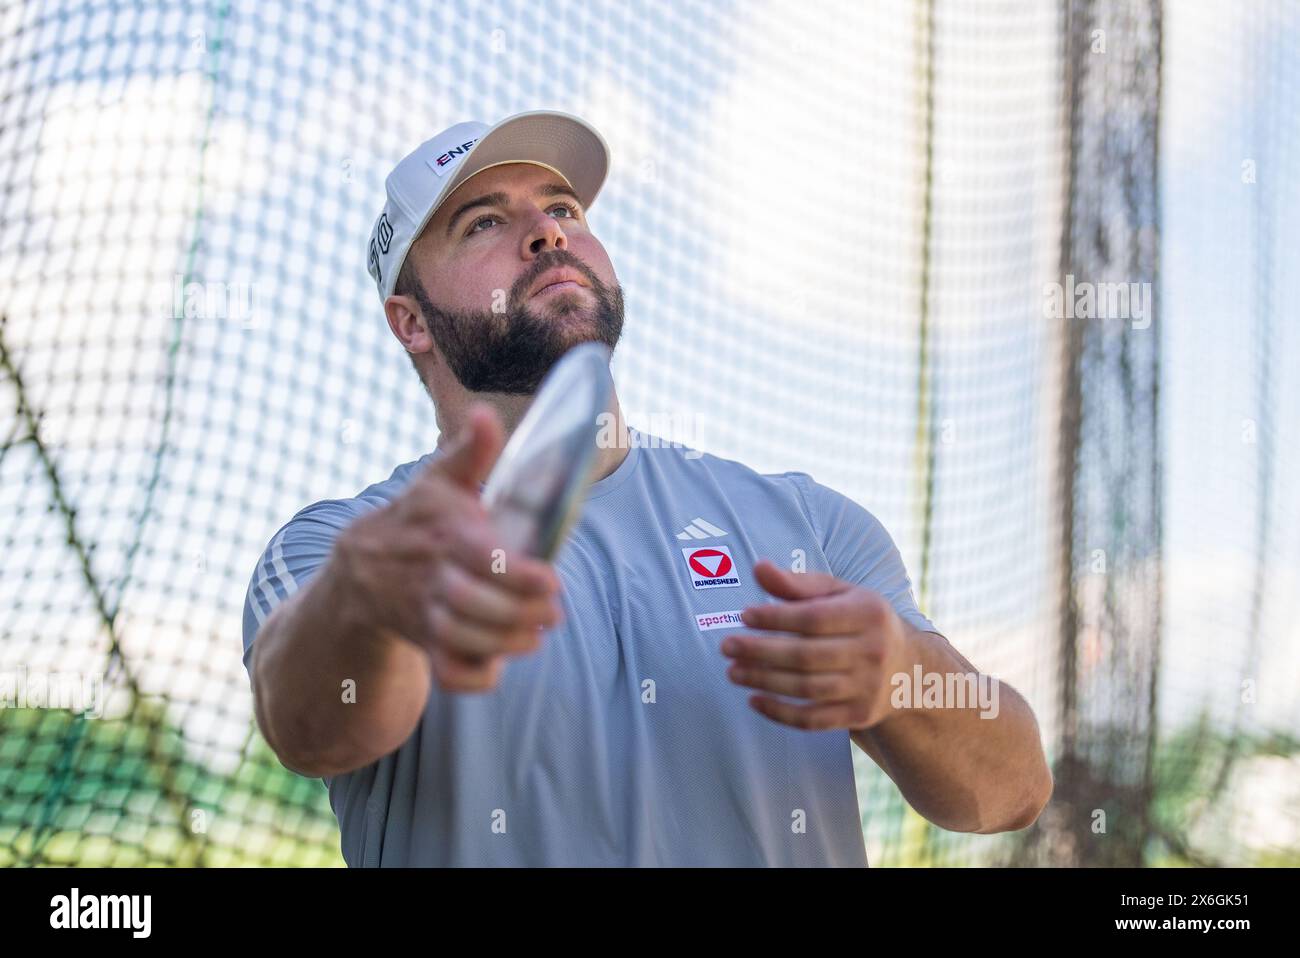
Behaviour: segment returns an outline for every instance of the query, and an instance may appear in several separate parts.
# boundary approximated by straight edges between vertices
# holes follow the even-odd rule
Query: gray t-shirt
[[[886,529],[862,506],[800,472],[761,475],[743,464],[680,447],[630,427],[630,450],[618,469],[590,486],[582,515],[555,560],[565,620],[544,635],[540,652],[510,659],[496,689],[480,694],[447,693],[434,686],[419,726],[400,748],[365,767],[324,780],[341,830],[341,852],[350,866],[866,866],[848,731],[803,731],[771,721],[746,704],[754,690],[730,682],[720,641],[744,627],[738,615],[747,605],[777,601],[754,580],[753,564],[764,556],[783,567],[827,572],[882,593],[901,617],[923,631],[938,631],[917,608],[900,554]],[[301,510],[272,537],[251,579],[243,617],[244,667],[257,631],[276,604],[305,584],[326,559],[337,534],[357,517],[390,501],[419,469],[441,452],[435,450],[350,499],[320,501]]]

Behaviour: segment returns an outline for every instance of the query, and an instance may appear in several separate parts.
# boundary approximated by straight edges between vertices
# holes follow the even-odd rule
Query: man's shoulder
[[[680,444],[675,445],[643,434],[643,441],[658,471],[666,476],[666,485],[680,489],[711,487],[724,494],[736,510],[773,521],[779,516],[800,516],[816,531],[823,527],[824,496],[829,492],[807,473],[799,470],[764,471],[742,461]]]
[[[705,470],[717,480],[784,487],[797,486],[813,482],[812,477],[805,472],[794,470],[763,472],[744,462],[701,450],[697,447],[670,440],[645,432],[638,432],[638,438],[643,450],[650,451],[656,462],[665,467],[676,467],[683,470]]]
[[[397,497],[401,492],[419,473],[427,465],[440,453],[436,449],[418,458],[402,464],[396,467],[388,478],[371,484],[357,494],[351,501],[371,505],[380,505]]]
[[[397,497],[422,468],[438,454],[436,450],[419,458],[397,466],[387,478],[370,484],[352,497],[320,499],[305,506],[291,517],[286,526],[307,523],[317,523],[340,530],[351,521],[369,511],[380,508]]]

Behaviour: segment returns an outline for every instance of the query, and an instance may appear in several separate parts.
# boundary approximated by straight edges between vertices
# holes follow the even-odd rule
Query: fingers
[[[446,648],[435,648],[432,653],[433,674],[441,688],[449,692],[478,693],[489,691],[497,685],[505,665],[505,657],[476,658],[460,656]]]
[[[432,472],[419,478],[410,495],[404,495],[401,525],[411,529],[416,542],[420,542],[427,553],[436,552],[439,558],[450,560],[476,576],[492,579],[503,587],[524,595],[532,595],[559,590],[559,579],[550,563],[506,547],[499,538],[498,532],[481,503],[477,490],[471,493],[455,485],[448,477]]]
[[[479,578],[449,563],[440,568],[440,592],[429,612],[429,629],[433,641],[463,655],[480,656],[530,653],[538,650],[544,630],[559,624],[563,615],[558,599],[551,593],[523,597],[503,589],[495,582]]]
[[[784,599],[801,599],[838,593],[852,587],[851,583],[843,581],[828,573],[816,571],[794,572],[783,569],[769,559],[760,559],[754,566],[754,573],[760,585],[769,593]]]
[[[830,595],[752,606],[742,611],[742,620],[752,628],[820,636],[860,632],[879,624],[886,614],[887,602],[882,596],[863,588],[851,588]]]
[[[451,527],[442,539],[448,559],[472,575],[522,596],[537,596],[557,592],[561,586],[558,575],[550,563],[515,550],[508,550],[497,541],[495,529],[488,523],[462,523]]]
[[[517,654],[535,651],[540,647],[542,628],[535,626],[530,628],[523,626],[504,629],[487,625],[459,616],[444,605],[437,605],[430,611],[430,629],[433,634],[434,648],[444,648],[461,656],[482,657],[504,654],[509,650]]]
[[[721,651],[744,667],[774,668],[803,673],[824,672],[849,672],[860,667],[865,662],[861,636],[820,637],[815,639],[736,634],[728,637],[722,644]]]
[[[554,627],[562,620],[562,610],[558,599],[552,594],[521,595],[502,588],[494,582],[473,576],[455,565],[449,564],[443,567],[442,596],[447,605],[459,616],[487,627],[507,628],[520,627]]]
[[[750,697],[750,705],[767,717],[783,724],[806,730],[813,731],[862,727],[870,718],[870,710],[861,702],[841,702],[800,705],[761,695]]]
[[[815,702],[835,702],[848,700],[857,696],[859,683],[851,672],[803,672],[737,663],[732,663],[727,672],[728,677],[736,684],[779,695],[800,698]]]
[[[431,621],[432,639],[463,655],[480,656],[537,652],[544,629],[558,625],[564,615],[557,596],[560,586],[558,575],[548,563],[518,554],[501,556],[501,567],[486,559],[482,547],[469,546],[467,538],[451,543],[452,554],[439,565]]]
[[[372,622],[391,629],[429,652],[439,686],[449,691],[484,691],[496,685],[508,655],[538,651],[544,630],[562,622],[563,613],[557,597],[562,582],[549,562],[505,548],[481,500],[481,487],[504,446],[504,429],[496,412],[485,403],[473,405],[459,434],[449,440],[395,501],[356,520],[340,536],[335,548],[354,588],[350,593]]]

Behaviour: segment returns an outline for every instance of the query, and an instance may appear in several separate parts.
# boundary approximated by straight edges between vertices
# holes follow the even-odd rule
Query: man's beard
[[[556,250],[536,263],[511,292],[509,308],[505,312],[448,310],[434,306],[418,280],[413,291],[432,336],[454,376],[467,391],[534,395],[547,372],[573,346],[588,340],[603,342],[613,351],[621,335],[624,318],[623,294],[620,285],[607,286],[573,255]],[[554,292],[536,306],[520,299],[543,273],[565,265],[581,272],[590,284],[591,297],[581,291]]]

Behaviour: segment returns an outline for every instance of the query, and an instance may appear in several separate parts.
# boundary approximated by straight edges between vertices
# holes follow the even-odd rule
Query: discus
[[[547,373],[532,404],[506,444],[485,485],[482,500],[506,548],[549,561],[554,558],[580,514],[584,496],[596,466],[597,438],[600,414],[607,412],[613,386],[609,368],[611,352],[607,345],[589,340],[570,349]]]

